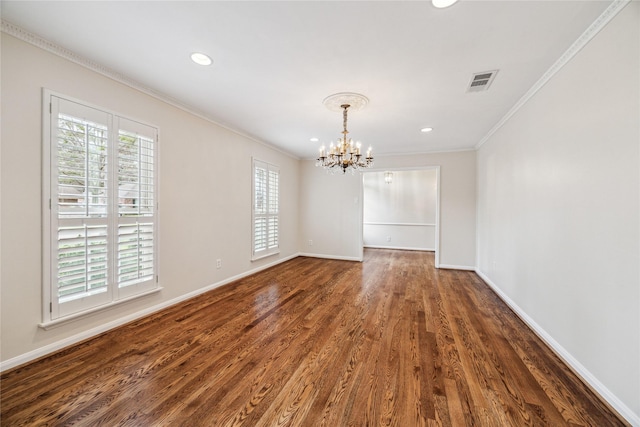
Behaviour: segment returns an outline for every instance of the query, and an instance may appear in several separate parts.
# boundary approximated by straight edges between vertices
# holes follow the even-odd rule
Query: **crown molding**
[[[1,20],[1,24],[0,31],[41,49],[102,75],[172,106],[208,122],[276,151],[293,159],[301,160],[296,156],[244,132],[217,121],[202,112],[192,108],[165,94],[154,90],[118,72],[80,55],[41,37],[5,20]]]
[[[605,10],[581,35],[564,53],[542,76],[487,133],[474,147],[477,150],[486,142],[517,112],[558,72],[584,47],[589,43],[591,39],[603,29],[623,8],[633,0],[614,0]]]
[[[203,113],[185,105],[165,94],[155,91],[124,75],[75,53],[7,21],[1,20],[1,31],[30,44],[54,54],[132,88],[195,116],[276,151],[289,157],[299,160],[301,159],[294,155],[257,138],[217,121]],[[609,6],[581,35],[543,75],[512,107],[472,149],[477,150],[493,136],[517,112],[561,69],[632,0],[613,0]],[[467,151],[465,149],[449,151]]]
[[[82,66],[126,85],[134,88],[152,96],[157,97],[162,95],[129,78],[124,75],[86,58],[79,55],[72,51],[62,47],[3,19],[1,22],[1,31],[41,49],[45,50],[58,56]]]

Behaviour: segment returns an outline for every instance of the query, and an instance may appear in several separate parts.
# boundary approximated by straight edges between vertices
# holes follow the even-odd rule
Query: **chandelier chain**
[[[343,133],[348,133],[347,126],[347,119],[348,109],[350,106],[349,104],[345,104],[341,106],[343,109]]]

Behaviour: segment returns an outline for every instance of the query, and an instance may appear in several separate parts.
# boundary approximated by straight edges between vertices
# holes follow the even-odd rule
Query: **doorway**
[[[363,247],[427,251],[435,251],[435,266],[439,266],[439,215],[440,171],[438,166],[418,169],[403,169],[371,171],[363,173],[363,233],[362,237]]]

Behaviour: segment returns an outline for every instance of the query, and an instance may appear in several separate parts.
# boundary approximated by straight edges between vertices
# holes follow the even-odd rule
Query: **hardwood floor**
[[[35,425],[214,426],[433,426],[625,426],[498,298],[473,272],[434,270],[432,253],[367,249],[364,263],[300,257],[210,292],[30,364],[8,371],[1,376],[1,425],[6,426]]]

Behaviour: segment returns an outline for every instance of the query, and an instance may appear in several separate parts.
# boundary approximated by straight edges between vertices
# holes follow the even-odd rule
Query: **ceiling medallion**
[[[365,96],[355,93],[344,92],[331,95],[323,100],[323,104],[331,111],[342,111],[343,115],[343,124],[342,137],[338,138],[336,145],[331,142],[328,152],[324,144],[320,148],[316,166],[320,166],[333,173],[341,170],[343,174],[348,170],[353,173],[357,170],[373,166],[372,147],[369,148],[364,159],[361,150],[361,141],[354,142],[352,138],[348,138],[347,121],[348,110],[359,110],[365,107],[369,101]]]

